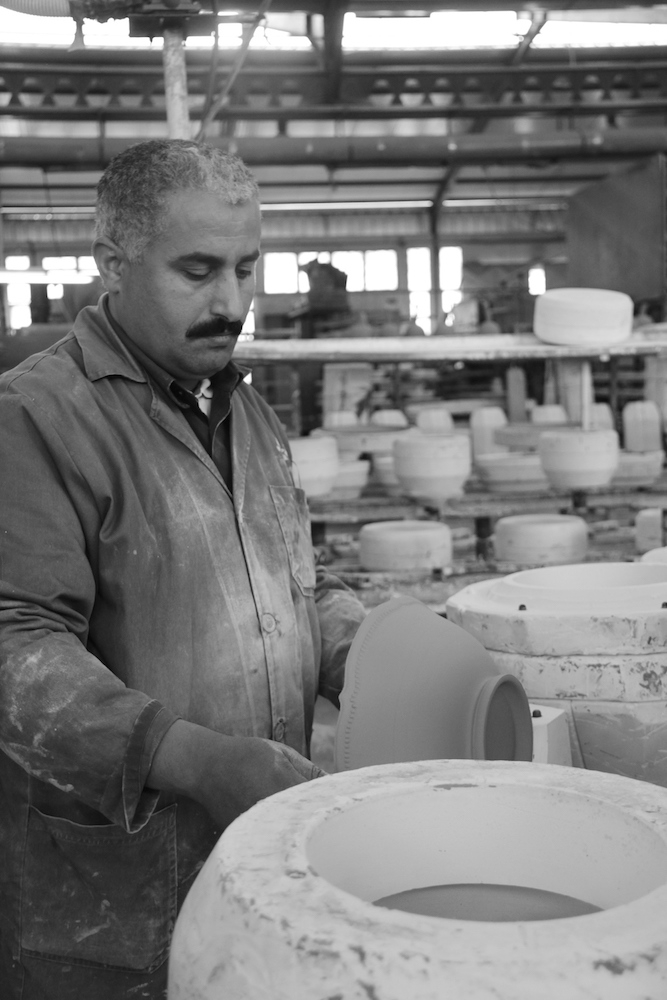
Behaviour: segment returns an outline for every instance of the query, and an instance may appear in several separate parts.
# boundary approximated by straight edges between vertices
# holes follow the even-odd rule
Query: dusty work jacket
[[[348,646],[365,613],[352,593],[313,561],[305,496],[293,481],[288,442],[279,420],[251,387],[240,381],[230,406],[233,496],[182,414],[150,381],[113,331],[100,306],[81,312],[71,334],[48,351],[29,359],[0,379],[0,914],[3,942],[15,959],[46,958],[58,968],[101,964],[117,969],[151,971],[163,963],[177,906],[220,832],[197,804],[143,787],[157,744],[177,716],[229,735],[258,736],[283,741],[306,755],[317,692],[333,696],[340,690]]]

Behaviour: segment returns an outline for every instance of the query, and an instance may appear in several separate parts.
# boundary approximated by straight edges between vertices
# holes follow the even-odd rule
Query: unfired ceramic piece
[[[335,741],[336,771],[380,763],[437,758],[498,758],[507,748],[507,759],[532,759],[532,732],[531,711],[523,690],[510,678],[499,673],[481,643],[416,600],[406,596],[393,599],[373,609],[359,628],[348,654]],[[495,731],[498,726],[505,727],[504,732]]]

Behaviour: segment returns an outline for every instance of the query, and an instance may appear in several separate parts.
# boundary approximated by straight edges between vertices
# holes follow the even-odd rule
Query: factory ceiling
[[[445,36],[439,45],[436,20],[441,11],[506,11],[503,0],[461,0],[450,6],[425,0],[319,0],[217,3],[170,0],[168,4],[110,0],[40,0],[40,13],[51,3],[78,21],[129,17],[131,35],[156,37],[175,28],[189,37],[211,33],[213,23],[240,23],[246,44],[258,23],[280,24],[305,43],[295,49],[214,46],[186,48],[187,100],[193,135],[241,153],[257,174],[266,207],[297,206],[299,211],[354,208],[417,209],[428,213],[435,227],[448,212],[482,220],[518,210],[531,230],[539,229],[544,219],[563,211],[569,198],[584,186],[667,149],[667,45],[656,31],[656,44],[539,45],[547,26],[602,22],[665,25],[667,8],[648,5],[631,7],[592,0],[513,4],[525,29],[506,45],[453,46]],[[90,219],[98,175],[113,154],[144,137],[166,135],[164,53],[158,48],[126,49],[85,45],[79,29],[71,47],[0,44],[0,199],[6,246],[19,230],[54,219],[76,228]],[[402,17],[407,28],[418,18],[434,27],[428,48],[346,48],[343,42],[344,17],[352,13],[361,18]],[[30,13],[31,0],[6,0],[0,6]]]

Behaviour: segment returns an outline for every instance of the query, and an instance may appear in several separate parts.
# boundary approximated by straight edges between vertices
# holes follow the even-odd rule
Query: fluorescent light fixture
[[[93,282],[93,276],[75,271],[64,270],[54,271],[46,271],[39,269],[31,269],[19,271],[4,269],[0,269],[0,284],[6,284],[20,282],[24,282],[28,284],[87,284]]]
[[[270,203],[263,203],[261,207],[263,212],[282,211],[324,211],[341,210],[352,211],[381,209],[385,210],[398,209],[425,209],[431,207],[432,202],[428,200],[408,200],[404,201],[378,201],[356,202]]]

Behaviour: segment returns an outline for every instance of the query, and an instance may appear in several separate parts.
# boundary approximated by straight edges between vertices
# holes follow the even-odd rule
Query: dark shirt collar
[[[194,393],[183,386],[169,373],[149,357],[145,353],[128,335],[112,316],[108,301],[108,296],[104,296],[101,301],[105,316],[114,332],[127,350],[145,371],[151,381],[155,383],[169,399],[176,403],[182,409],[187,409],[193,405],[197,406]],[[228,364],[211,378],[214,390],[226,390],[230,397],[249,370],[238,365],[231,359]]]

